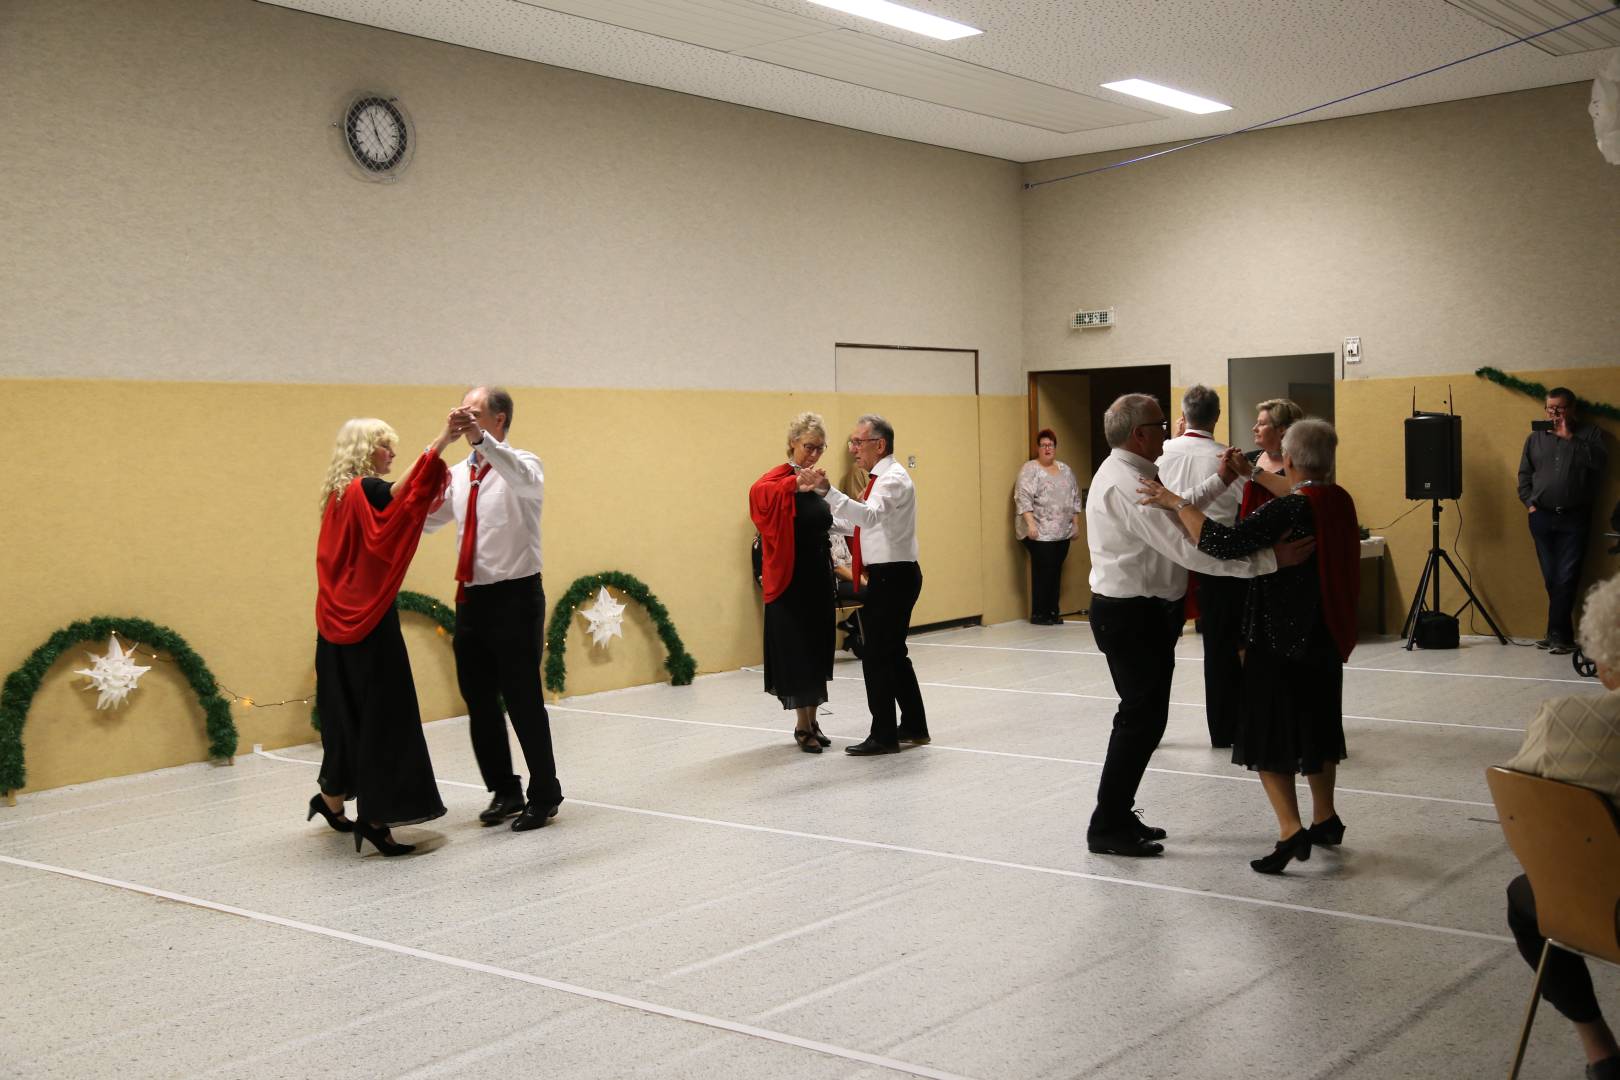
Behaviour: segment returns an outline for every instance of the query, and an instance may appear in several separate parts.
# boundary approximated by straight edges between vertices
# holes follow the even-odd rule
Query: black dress
[[[401,633],[397,608],[392,607],[368,636],[353,644],[336,644],[317,636],[317,702],[321,718],[323,757],[318,783],[324,793],[357,799],[357,818],[391,827],[417,824],[447,813],[439,795],[422,726],[409,658]],[[391,501],[389,483],[379,478],[364,478],[361,485],[370,504],[381,511]]]
[[[1245,648],[1242,710],[1231,760],[1254,770],[1309,775],[1346,758],[1342,708],[1342,661],[1323,617],[1317,560],[1314,554],[1303,563],[1253,580],[1242,617]],[[1295,493],[1265,503],[1231,529],[1206,519],[1197,546],[1207,554],[1220,558],[1239,558],[1272,545],[1286,535],[1314,536],[1314,521],[1309,498]]]
[[[795,500],[793,577],[783,594],[765,605],[764,636],[764,689],[780,698],[784,709],[815,707],[827,701],[827,685],[831,678],[834,640],[834,591],[829,535],[833,517],[825,499],[813,492],[796,492]]]

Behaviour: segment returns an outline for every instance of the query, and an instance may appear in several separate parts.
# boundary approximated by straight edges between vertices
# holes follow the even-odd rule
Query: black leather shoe
[[[1092,853],[1114,855],[1129,857],[1152,857],[1161,855],[1164,849],[1162,844],[1141,838],[1132,828],[1108,833],[1096,834],[1087,834],[1087,846]]]
[[[898,736],[899,742],[917,746],[928,745],[931,741],[931,737],[927,733],[917,734],[909,734],[901,732]]]
[[[1572,643],[1560,641],[1553,641],[1550,645],[1547,650],[1550,655],[1568,655],[1574,651],[1574,646]]]
[[[558,812],[558,804],[551,804],[546,806],[530,803],[512,823],[511,827],[513,831],[527,831],[544,827],[550,819],[556,816]]]
[[[1534,647],[1543,650],[1549,649],[1553,643],[1550,638],[1543,638],[1534,642]]]
[[[858,743],[844,747],[846,754],[854,756],[868,756],[886,754],[896,754],[900,752],[899,745],[884,745],[869,738]]]
[[[1261,858],[1250,861],[1251,868],[1260,874],[1281,875],[1291,860],[1309,861],[1312,845],[1311,834],[1308,829],[1302,828],[1284,840],[1277,842],[1272,853]]]
[[[495,825],[509,817],[522,813],[525,808],[525,799],[521,793],[503,794],[497,793],[488,808],[479,814],[480,821],[487,825]]]
[[[1137,809],[1132,811],[1135,816],[1132,827],[1138,837],[1146,841],[1153,841],[1164,840],[1167,836],[1167,832],[1162,828],[1149,825],[1142,819],[1143,810]]]
[[[1330,847],[1339,845],[1342,841],[1345,831],[1345,825],[1336,813],[1327,820],[1309,826],[1309,837],[1312,844]]]

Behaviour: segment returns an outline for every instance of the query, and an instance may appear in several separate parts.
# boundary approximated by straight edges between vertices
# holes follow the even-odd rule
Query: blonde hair
[[[1269,413],[1272,426],[1285,430],[1305,416],[1304,410],[1290,399],[1278,398],[1259,402],[1255,411],[1265,411]]]
[[[398,446],[398,435],[385,421],[374,418],[354,418],[345,422],[338,431],[331,459],[321,491],[319,505],[323,512],[330,499],[335,496],[339,498],[355,478],[374,475],[373,455],[381,445]]]
[[[791,452],[792,444],[813,433],[819,434],[825,443],[827,437],[822,417],[816,413],[807,411],[798,415],[790,422],[787,432],[787,443],[789,452]]]

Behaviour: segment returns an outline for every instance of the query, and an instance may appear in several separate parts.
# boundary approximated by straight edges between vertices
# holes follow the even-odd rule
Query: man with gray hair
[[[1196,575],[1189,580],[1189,608],[1195,607],[1204,647],[1203,672],[1207,726],[1212,747],[1230,748],[1237,728],[1242,678],[1242,615],[1248,589],[1246,579]],[[1191,491],[1219,472],[1228,447],[1216,440],[1213,432],[1222,412],[1219,393],[1201,384],[1190,387],[1181,398],[1185,434],[1166,440],[1158,465],[1160,482],[1173,491]],[[1205,515],[1223,525],[1232,526],[1237,519],[1243,483],[1241,479],[1222,490],[1204,510]]]
[[[1088,825],[1087,844],[1092,853],[1150,857],[1162,853],[1165,830],[1147,825],[1133,812],[1137,788],[1166,727],[1176,642],[1183,628],[1188,567],[1206,575],[1252,577],[1303,561],[1311,550],[1312,541],[1286,542],[1243,559],[1223,560],[1204,555],[1188,538],[1174,514],[1141,503],[1140,484],[1152,477],[1169,429],[1162,408],[1151,394],[1127,394],[1115,400],[1105,413],[1102,427],[1112,451],[1096,471],[1085,510],[1091,562],[1090,626],[1120,698],[1099,783],[1096,807]],[[1205,508],[1235,480],[1235,471],[1223,463],[1218,472],[1192,491],[1187,501]]]
[[[472,454],[451,468],[445,500],[426,519],[428,533],[455,522],[458,549],[456,619],[453,641],[458,686],[468,708],[470,734],[475,757],[493,801],[479,816],[484,825],[496,825],[514,816],[513,831],[540,829],[556,814],[563,797],[556,772],[551,732],[539,675],[545,605],[541,573],[541,518],[545,476],[539,457],[505,442],[514,412],[511,394],[497,386],[480,386],[468,391],[462,404],[476,424],[465,433]],[[530,772],[527,794],[513,766],[507,732],[508,716]]]
[[[916,492],[908,469],[894,458],[894,428],[878,414],[860,416],[847,443],[855,461],[871,478],[860,500],[854,499],[837,490],[818,469],[818,490],[825,496],[838,526],[853,527],[850,545],[853,578],[859,582],[864,571],[868,581],[861,619],[865,633],[861,661],[872,725],[867,740],[844,748],[847,754],[862,756],[898,753],[901,741],[920,746],[930,742],[925,710],[906,644],[910,618],[921,588],[916,529]]]

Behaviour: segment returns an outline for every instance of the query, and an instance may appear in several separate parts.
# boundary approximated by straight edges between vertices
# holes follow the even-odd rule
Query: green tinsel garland
[[[697,662],[686,650],[670,619],[668,611],[641,581],[630,575],[615,570],[578,577],[556,603],[547,631],[544,670],[546,688],[560,694],[565,690],[566,671],[565,666],[566,635],[575,609],[603,585],[608,586],[636,600],[652,619],[667,651],[664,667],[671,673],[673,685],[689,685],[696,674]]]
[[[453,635],[455,628],[455,610],[430,595],[402,590],[396,597],[396,606],[400,611],[423,615],[429,618],[437,624],[442,634]],[[311,726],[318,733],[321,729],[318,705],[312,705],[310,715]]]
[[[1538,382],[1522,380],[1487,365],[1476,370],[1475,375],[1537,399],[1545,399],[1549,388]],[[1620,408],[1604,403],[1577,398],[1578,407],[1581,414],[1620,420]]]
[[[210,757],[230,760],[237,748],[237,734],[228,701],[219,693],[215,679],[205,663],[174,630],[140,619],[101,616],[73,623],[56,632],[5,679],[0,695],[0,792],[12,792],[24,786],[26,774],[21,736],[27,713],[46,673],[68,648],[86,641],[103,641],[115,632],[140,644],[169,653],[192,688],[204,710]]]

